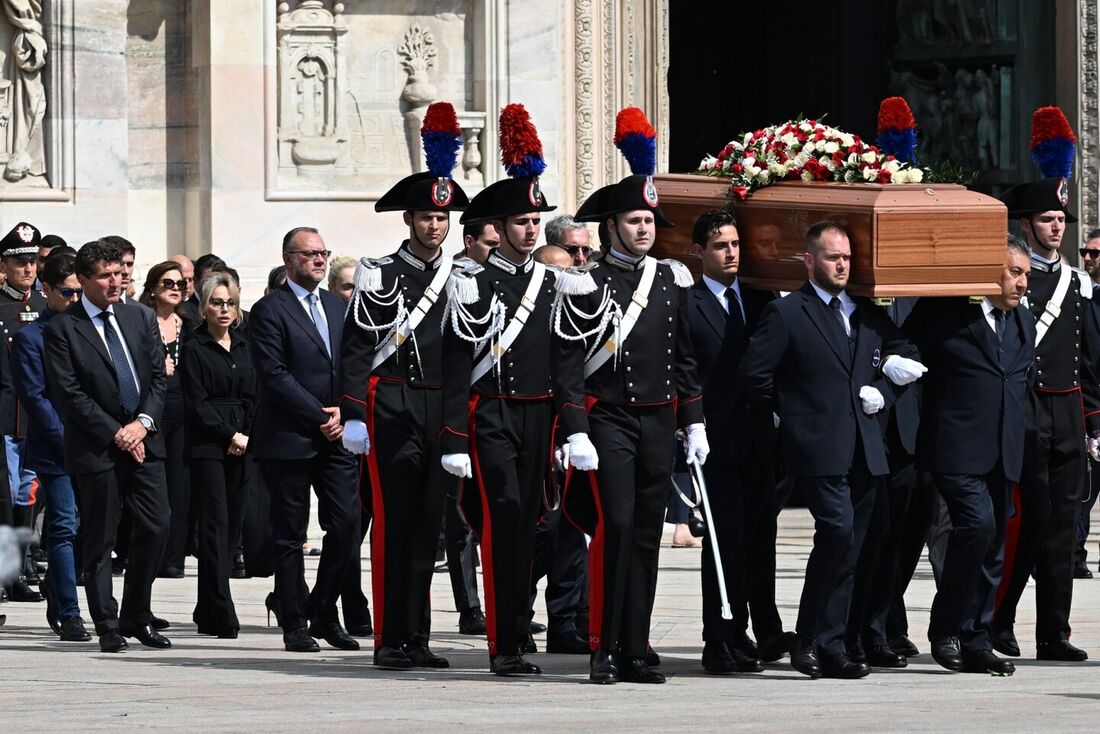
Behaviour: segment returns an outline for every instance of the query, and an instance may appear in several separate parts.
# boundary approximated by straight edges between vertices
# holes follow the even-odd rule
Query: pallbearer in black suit
[[[739,281],[740,244],[736,218],[730,210],[708,211],[697,220],[692,231],[693,253],[702,260],[702,276],[690,291],[688,316],[703,389],[703,407],[709,441],[724,449],[711,455],[704,468],[712,515],[706,521],[715,532],[705,537],[702,561],[703,667],[711,673],[756,672],[763,669],[757,654],[774,661],[787,651],[794,633],[785,638],[775,601],[775,562],[776,494],[773,468],[775,437],[773,415],[752,412],[748,392],[737,378],[738,368],[765,305],[775,298],[771,292],[753,290]],[[712,543],[718,537],[733,620],[723,620]],[[746,636],[750,612],[759,647]]]
[[[581,207],[575,219],[602,223],[609,230],[610,248],[600,261],[572,272],[555,306],[554,323],[565,390],[557,395],[559,436],[570,437],[589,434],[601,461],[588,474],[572,473],[562,504],[569,519],[590,534],[589,605],[590,680],[601,684],[622,681],[660,684],[666,679],[646,662],[663,519],[676,450],[675,429],[684,429],[687,460],[703,465],[709,450],[688,315],[688,290],[694,282],[683,263],[649,257],[657,227],[672,227],[661,211],[652,175],[655,162],[655,132],[638,108],[628,108],[618,113],[615,139],[635,174],[595,192]]]
[[[815,519],[814,546],[808,561],[797,621],[798,644],[790,659],[795,668],[811,677],[861,678],[871,671],[866,665],[849,660],[844,641],[856,565],[881,479],[889,472],[881,423],[876,414],[895,398],[894,385],[913,382],[924,372],[915,350],[881,308],[864,299],[854,300],[845,291],[850,272],[851,252],[848,236],[840,224],[826,221],[813,225],[807,233],[804,260],[810,281],[799,290],[768,305],[742,364],[755,408],[779,414],[781,447],[787,475],[794,479]]]
[[[1029,385],[1034,369],[1035,320],[1028,309],[1016,309],[1026,289],[1030,267],[1027,246],[1011,236],[999,293],[973,305],[963,298],[922,298],[904,325],[930,370],[922,382],[922,417],[918,439],[919,468],[930,473],[950,512],[952,526],[946,557],[931,611],[929,631],[933,657],[946,669],[1011,676],[1015,666],[993,654],[990,627],[999,577],[1011,485],[1021,476]]]
[[[510,104],[500,114],[502,160],[510,177],[488,187],[472,200],[462,219],[463,224],[492,221],[501,241],[482,267],[474,264],[451,273],[444,324],[444,425],[441,438],[442,466],[455,477],[468,479],[459,502],[472,529],[479,537],[483,560],[486,622],[491,671],[499,675],[539,674],[540,668],[524,659],[522,644],[528,637],[530,580],[536,528],[551,467],[550,457],[555,369],[551,357],[550,311],[555,292],[555,272],[532,258],[540,230],[541,212],[552,210],[541,190],[538,178],[545,168],[540,141],[523,105]],[[583,434],[574,438],[579,461],[596,460],[590,442]]]
[[[192,617],[200,633],[226,638],[235,638],[240,627],[230,589],[230,571],[236,535],[250,483],[251,457],[247,456],[257,404],[257,378],[241,323],[240,290],[229,274],[215,271],[202,281],[199,312],[204,320],[184,344],[180,361],[181,385],[187,408],[187,444],[193,500],[198,507],[198,598]]]
[[[1019,484],[1016,543],[1006,543],[1004,574],[993,625],[994,648],[1011,657],[1021,654],[1014,632],[1017,606],[1031,576],[1036,577],[1036,646],[1038,659],[1073,661],[1087,660],[1087,652],[1069,643],[1076,519],[1084,496],[1084,480],[1087,462],[1085,436],[1100,433],[1100,388],[1091,367],[1090,355],[1100,346],[1087,342],[1086,317],[1093,291],[1089,276],[1063,262],[1059,250],[1067,224],[1077,221],[1067,210],[1068,188],[1065,179],[1053,178],[1012,188],[1004,196],[1010,219],[1017,219],[1031,249],[1031,273],[1025,305],[1036,318],[1036,371],[1023,472]]]
[[[450,229],[450,213],[466,207],[468,197],[450,177],[461,135],[452,105],[435,102],[426,113],[422,135],[431,171],[404,177],[375,204],[376,212],[402,211],[410,235],[393,255],[377,260],[363,259],[356,270],[355,289],[346,318],[341,369],[342,411],[345,422],[344,445],[355,454],[365,454],[373,515],[371,554],[374,609],[375,664],[385,668],[448,667],[448,660],[432,653],[428,646],[429,593],[447,486],[456,484],[439,464],[439,434],[442,427],[442,338],[440,326],[446,302],[445,284],[455,263],[441,251]]]
[[[358,474],[356,458],[341,445],[343,430],[340,407],[340,349],[346,305],[340,297],[318,287],[324,279],[330,254],[316,228],[298,227],[283,236],[282,254],[288,281],[259,300],[250,313],[248,336],[253,364],[260,378],[261,394],[251,443],[258,455],[265,480],[271,495],[271,514],[276,552],[275,589],[276,609],[288,652],[319,652],[314,636],[339,649],[356,650],[360,645],[340,626],[336,604],[347,570],[359,548],[359,510],[356,486]],[[309,594],[305,583],[302,549],[308,527],[311,486],[318,497],[318,519],[325,534],[313,592]]]
[[[152,628],[151,587],[166,547],[169,517],[163,461],[166,449],[157,427],[163,410],[166,385],[164,354],[153,312],[141,306],[120,304],[122,252],[118,246],[100,239],[82,246],[73,264],[84,293],[81,301],[51,319],[45,331],[46,364],[51,400],[61,408],[64,424],[64,470],[75,477],[80,497],[83,564],[88,606],[103,652],[117,652],[128,647],[124,637],[134,637],[147,647],[168,648],[171,643]],[[126,573],[121,609],[112,595],[111,559],[122,505],[132,515],[131,560]]]

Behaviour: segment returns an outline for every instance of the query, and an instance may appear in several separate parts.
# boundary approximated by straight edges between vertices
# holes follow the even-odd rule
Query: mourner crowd
[[[648,255],[668,221],[653,182],[653,130],[636,109],[623,111],[616,137],[634,173],[589,195],[574,216],[556,215],[538,183],[545,166],[531,120],[519,104],[501,112],[502,155],[508,175],[469,199],[451,176],[458,129],[450,105],[435,104],[423,123],[427,171],[401,179],[375,205],[402,218],[409,234],[387,258],[334,258],[320,230],[299,226],[286,233],[265,295],[246,313],[237,272],[216,256],[171,257],[134,283],[135,246],[111,235],[74,248],[22,221],[2,241],[0,396],[10,493],[0,491],[0,524],[42,527],[40,549],[28,550],[19,576],[5,589],[8,602],[45,602],[46,620],[60,638],[119,653],[131,638],[152,649],[172,647],[150,603],[155,578],[182,576],[187,553],[198,558],[197,632],[234,639],[240,630],[229,579],[273,574],[266,607],[279,623],[288,652],[360,648],[356,637],[373,639],[373,664],[390,669],[450,667],[430,646],[429,590],[439,546],[445,547],[462,633],[486,635],[490,669],[498,675],[534,675],[533,588],[546,576],[547,652],[588,655],[592,682],[664,683],[649,637],[665,511],[704,499],[702,584],[703,668],[710,673],[754,673],[785,656],[806,677],[861,678],[876,667],[905,668],[925,627],[905,614],[904,594],[927,541],[938,587],[926,630],[931,656],[948,670],[1009,676],[1021,651],[1015,612],[1032,576],[1036,598],[1035,653],[1040,660],[1083,661],[1088,655],[1070,642],[1072,579],[1086,574],[1088,463],[1098,452],[1100,324],[1092,290],[1100,280],[1100,232],[1091,233],[1081,251],[1086,272],[1072,267],[1058,254],[1069,221],[1064,181],[1049,179],[1012,188],[1004,200],[1022,235],[1007,237],[998,293],[980,298],[898,299],[886,308],[847,294],[853,247],[843,224],[821,220],[804,232],[806,285],[788,294],[759,291],[739,282],[740,231],[730,210],[707,211],[693,223],[690,246],[702,272]],[[810,509],[816,528],[794,627],[783,627],[775,592],[777,513],[793,494]],[[315,579],[308,585],[303,560],[312,491],[324,535]],[[372,588],[365,594],[359,550],[369,534]],[[447,240],[455,215],[462,226],[462,248]],[[474,573],[479,549],[485,606]],[[589,246],[589,223],[598,226],[598,247]]]

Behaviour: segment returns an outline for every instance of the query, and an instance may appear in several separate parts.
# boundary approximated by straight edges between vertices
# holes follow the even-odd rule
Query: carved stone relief
[[[44,73],[48,52],[42,21],[42,0],[0,0],[4,12],[0,19],[0,163],[3,167],[1,187],[49,187],[46,172],[45,124],[47,109],[47,96]]]
[[[1080,27],[1081,38],[1080,49],[1081,58],[1080,69],[1080,106],[1081,123],[1078,136],[1079,154],[1080,158],[1079,175],[1081,222],[1079,232],[1088,232],[1100,225],[1100,182],[1095,163],[1100,155],[1100,80],[1098,70],[1100,51],[1097,4],[1087,2],[1081,4]]]

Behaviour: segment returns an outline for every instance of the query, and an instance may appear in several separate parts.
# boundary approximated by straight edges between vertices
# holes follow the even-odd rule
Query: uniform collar
[[[412,266],[422,271],[438,269],[443,259],[441,254],[429,262],[422,259],[417,256],[411,251],[409,241],[405,240],[402,244],[397,253],[399,257]]]
[[[1045,259],[1033,250],[1030,256],[1030,260],[1033,270],[1037,270],[1041,272],[1057,272],[1061,266],[1061,256],[1057,254],[1053,261]]]
[[[631,271],[636,271],[641,269],[645,261],[647,256],[644,255],[636,260],[629,257],[609,247],[604,261],[622,270]]]
[[[533,267],[534,261],[530,256],[523,265],[517,265],[502,255],[494,248],[489,255],[486,264],[490,264],[510,274],[515,275],[521,272],[526,273],[530,272]]]
[[[15,288],[7,283],[4,283],[0,288],[5,294],[14,300],[25,303],[29,301],[31,291],[24,293]]]

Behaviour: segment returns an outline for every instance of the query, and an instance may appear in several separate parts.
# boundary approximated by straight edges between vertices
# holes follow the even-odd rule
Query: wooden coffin
[[[849,232],[853,257],[848,292],[869,297],[991,295],[999,292],[998,282],[1005,263],[1008,212],[1000,201],[955,184],[856,184],[821,182],[785,182],[758,190],[735,206],[740,226],[741,258],[740,279],[760,289],[791,291],[801,286],[808,279],[803,259],[805,233],[812,224],[827,219],[843,223]],[[698,274],[701,263],[691,253],[691,231],[697,217],[705,211],[729,205],[727,180],[690,174],[660,174],[655,177],[662,209],[676,229],[659,230],[654,255],[680,259]]]

